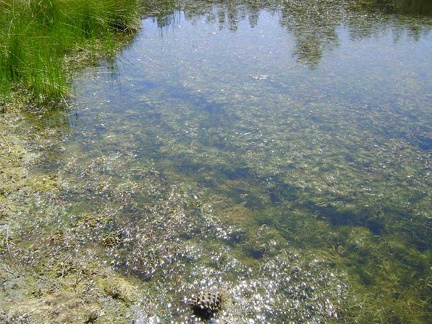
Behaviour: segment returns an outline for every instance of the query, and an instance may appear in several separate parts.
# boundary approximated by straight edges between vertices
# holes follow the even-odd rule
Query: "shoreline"
[[[0,272],[0,322],[15,322],[48,323],[69,322],[73,323],[96,322],[124,323],[126,319],[132,316],[132,305],[138,301],[136,287],[121,275],[113,272],[109,265],[96,258],[88,258],[90,247],[71,255],[72,248],[78,236],[87,236],[92,228],[82,221],[76,226],[70,226],[62,231],[49,231],[31,228],[33,218],[40,216],[24,212],[30,209],[36,196],[40,205],[53,207],[53,200],[58,194],[60,189],[54,177],[35,175],[32,170],[38,163],[43,154],[40,144],[47,140],[37,127],[30,127],[23,112],[17,109],[0,114],[0,163],[2,167],[0,173],[0,256],[1,261]]]

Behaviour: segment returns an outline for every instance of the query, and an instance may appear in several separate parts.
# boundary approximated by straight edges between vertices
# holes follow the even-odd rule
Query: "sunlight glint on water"
[[[78,190],[70,198],[77,201],[71,209],[78,212],[88,203],[98,210],[115,210],[116,229],[126,241],[111,258],[117,269],[147,281],[154,298],[147,308],[136,312],[140,319],[156,317],[166,320],[187,321],[191,314],[182,301],[193,292],[206,289],[223,291],[229,297],[219,318],[234,322],[256,320],[282,323],[286,320],[320,322],[343,316],[357,318],[361,315],[343,310],[356,303],[365,287],[377,292],[391,288],[405,294],[399,280],[413,272],[422,280],[430,270],[420,261],[431,247],[430,234],[424,227],[430,219],[431,202],[430,153],[432,149],[431,126],[432,42],[429,25],[417,37],[410,35],[410,21],[364,19],[360,16],[320,17],[322,24],[307,24],[301,15],[286,16],[278,12],[260,11],[257,23],[247,11],[235,26],[221,22],[220,7],[214,6],[203,15],[180,11],[172,15],[171,23],[159,28],[157,18],[145,18],[142,31],[133,44],[122,53],[113,69],[102,66],[86,72],[76,80],[78,122],[68,149],[76,152],[69,160],[69,177],[87,172],[90,176],[79,178],[76,186],[96,188],[93,195]],[[397,309],[404,303],[387,295],[383,300]],[[377,271],[386,267],[390,261],[395,272]],[[165,303],[183,306],[165,311]],[[403,318],[404,310],[397,310],[398,317]],[[367,309],[361,316],[369,317]]]

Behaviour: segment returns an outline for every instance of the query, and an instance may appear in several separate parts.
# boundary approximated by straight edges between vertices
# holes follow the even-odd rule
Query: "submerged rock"
[[[194,296],[190,304],[193,311],[194,315],[203,319],[208,319],[214,316],[214,314],[218,312],[221,308],[222,298],[222,294],[218,292],[208,291],[203,292],[199,292],[196,296]]]

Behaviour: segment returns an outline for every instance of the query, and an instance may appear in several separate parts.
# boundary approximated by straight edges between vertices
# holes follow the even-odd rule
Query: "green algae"
[[[145,57],[155,64],[142,66],[125,52],[126,67],[134,66],[136,73],[122,78],[124,64],[113,79],[105,76],[113,71],[108,67],[95,68],[76,81],[89,87],[77,91],[77,101],[66,113],[51,111],[37,117],[27,133],[35,144],[31,179],[25,171],[11,171],[20,191],[3,190],[8,217],[0,235],[2,258],[8,261],[1,274],[7,305],[1,316],[7,320],[91,322],[196,322],[187,303],[196,290],[218,290],[228,296],[214,322],[322,322],[424,322],[430,318],[430,158],[426,140],[430,130],[424,88],[418,78],[411,75],[404,87],[388,85],[385,78],[398,77],[399,73],[382,76],[380,70],[350,75],[339,52],[332,48],[342,67],[338,70],[323,52],[321,56],[335,71],[320,65],[315,54],[291,61],[285,73],[267,63],[267,55],[246,67],[244,58],[213,65],[187,51],[190,47],[175,43],[176,51],[151,52],[163,41],[147,39]],[[228,14],[227,33],[242,32],[242,10],[217,6],[218,17]],[[214,15],[213,7],[204,5],[199,13],[192,10],[185,15],[207,32],[210,25],[200,24],[200,14]],[[6,153],[15,141],[4,133],[1,149]],[[377,65],[365,53],[362,62],[368,67]],[[162,67],[176,65],[172,60],[182,63],[176,73]],[[13,292],[12,285],[26,282],[27,288]],[[347,24],[361,24],[352,15]],[[372,24],[373,34],[384,31]],[[229,48],[236,55],[245,48]],[[165,28],[177,20],[164,20]],[[304,22],[298,12],[297,27]],[[177,61],[183,50],[189,54]],[[197,70],[196,61],[205,63]],[[8,161],[19,161],[19,155]]]
[[[104,179],[104,188],[113,189],[115,184],[122,183],[136,192],[132,197],[122,196],[123,201],[131,207],[116,216],[137,225],[139,229],[127,231],[125,250],[114,261],[118,269],[148,282],[159,295],[146,318],[161,316],[167,321],[187,315],[180,306],[172,315],[162,311],[158,301],[177,301],[176,292],[184,296],[203,281],[188,281],[190,276],[204,278],[205,288],[226,289],[227,281],[232,287],[252,286],[251,292],[239,297],[236,288],[229,290],[246,311],[256,297],[257,315],[280,323],[287,316],[293,320],[331,321],[335,314],[344,321],[423,321],[429,317],[427,279],[430,272],[430,233],[426,226],[430,207],[428,153],[407,132],[406,112],[425,133],[429,129],[425,122],[429,116],[422,93],[425,89],[410,76],[406,93],[418,98],[406,103],[399,92],[401,88],[392,86],[384,97],[378,85],[387,84],[379,72],[345,71],[343,66],[335,72],[327,68],[323,73],[314,57],[305,57],[307,68],[314,67],[308,80],[297,81],[296,74],[305,76],[300,68],[287,64],[287,74],[279,74],[264,60],[229,60],[222,65],[215,63],[193,39],[198,56],[177,58],[189,49],[187,41],[172,51],[156,52],[164,58],[153,56],[151,50],[144,53],[155,65],[141,69],[146,78],[141,88],[143,93],[126,105],[112,93],[102,100],[85,99],[84,105],[97,111],[85,113],[90,121],[97,113],[97,124],[106,126],[90,133],[78,135],[87,150],[93,144],[97,163],[86,162],[89,178],[96,177],[87,187],[106,202],[97,179]],[[295,252],[299,248],[299,263],[311,251],[324,260],[319,269],[344,271],[336,276],[350,292],[338,291],[336,282],[328,283],[334,303],[326,314],[312,311],[325,308],[325,302],[313,305],[297,304],[298,313],[284,314],[285,307],[269,299],[287,295],[291,301],[311,299],[300,287],[265,289],[260,284],[268,280],[269,272],[259,278],[259,270],[267,264],[284,264],[283,251]],[[249,316],[234,311],[229,301],[220,317],[246,320]],[[139,78],[131,77],[124,82],[139,93]],[[242,266],[250,268],[251,281],[241,281]],[[162,287],[157,283],[167,276],[174,279],[172,287]],[[366,56],[362,61],[365,66],[376,68],[376,63]],[[124,123],[118,112],[123,110],[130,119]],[[298,281],[306,282],[307,272],[300,272]],[[125,166],[133,172],[118,174],[118,170]],[[163,69],[164,65],[176,66],[176,61],[181,69]],[[134,182],[145,181],[149,191]],[[194,67],[197,61],[204,62],[199,71]],[[350,15],[347,24],[359,24]],[[354,27],[345,34],[358,35]],[[233,257],[239,265],[230,269]],[[95,83],[96,91],[102,92],[100,83]],[[126,140],[121,140],[120,133],[129,134]],[[229,50],[244,53],[244,47]],[[290,295],[290,289],[298,289],[298,294]],[[323,286],[317,283],[316,290],[322,292]],[[304,24],[299,13],[297,25]],[[169,194],[162,183],[173,190]],[[277,268],[274,276],[284,272]],[[266,69],[256,72],[257,65]],[[372,34],[382,32],[379,27]],[[230,71],[242,71],[234,75]]]

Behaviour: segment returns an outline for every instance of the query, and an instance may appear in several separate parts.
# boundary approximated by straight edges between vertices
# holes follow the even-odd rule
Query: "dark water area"
[[[431,321],[432,271],[432,22],[430,1],[189,1],[149,5],[139,34],[114,62],[106,62],[75,75],[75,94],[66,128],[62,128],[62,144],[47,156],[45,167],[53,169],[64,183],[69,218],[79,218],[88,213],[103,215],[114,220],[97,235],[116,235],[122,243],[103,255],[119,273],[137,278],[148,284],[148,302],[134,313],[138,323],[198,322],[184,302],[192,291],[217,290],[227,295],[222,310],[210,321],[231,323],[348,322],[418,323]]]
[[[430,17],[432,14],[432,2],[425,0],[389,0],[377,1],[371,0],[373,1],[364,1],[365,4],[372,5],[371,8],[376,10],[380,10],[384,12],[398,14],[428,16]]]

